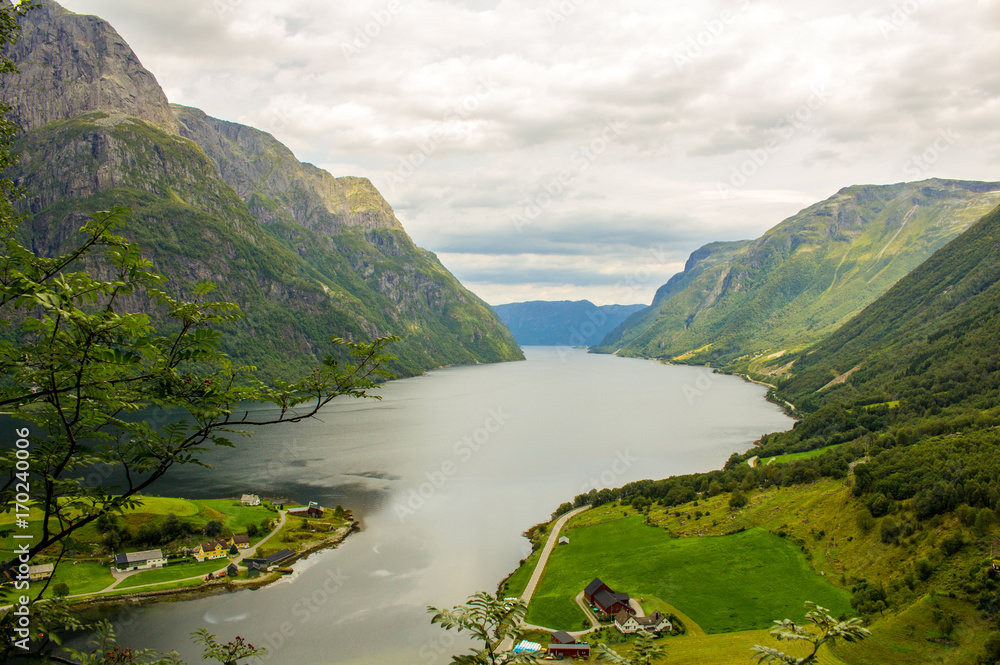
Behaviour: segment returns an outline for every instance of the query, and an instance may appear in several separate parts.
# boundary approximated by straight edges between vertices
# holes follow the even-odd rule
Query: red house
[[[611,591],[610,587],[609,587],[598,578],[596,578],[584,589],[584,597],[587,602],[594,605],[594,596],[601,591]]]
[[[590,604],[606,614],[613,616],[621,611],[625,611],[630,614],[635,614],[635,610],[630,606],[628,593],[616,593],[599,579],[595,578],[584,590],[584,597]]]
[[[553,657],[560,658],[567,658],[565,657],[589,659],[591,648],[589,644],[550,644],[548,648],[548,654]]]

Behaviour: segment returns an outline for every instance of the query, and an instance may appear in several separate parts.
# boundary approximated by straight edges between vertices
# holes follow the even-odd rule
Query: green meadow
[[[585,617],[573,599],[596,576],[617,591],[627,592],[634,597],[656,596],[678,608],[709,633],[724,633],[768,628],[775,618],[804,619],[803,599],[809,599],[831,609],[836,614],[851,612],[848,592],[833,586],[811,569],[800,547],[763,529],[754,528],[734,535],[700,538],[672,538],[665,530],[648,526],[637,515],[570,530],[570,544],[554,549],[538,589],[532,599],[527,617],[529,623],[556,629],[579,630]]]

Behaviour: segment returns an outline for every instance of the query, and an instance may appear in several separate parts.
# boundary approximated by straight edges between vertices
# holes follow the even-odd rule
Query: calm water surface
[[[763,433],[787,429],[793,422],[764,399],[764,388],[698,368],[675,367],[554,347],[526,348],[527,362],[450,368],[383,386],[382,401],[336,401],[320,419],[272,428],[211,455],[212,470],[180,469],[157,492],[205,499],[249,492],[353,508],[365,526],[339,549],[314,555],[296,564],[296,575],[266,588],[116,613],[122,643],[166,650],[177,648],[189,662],[197,662],[199,651],[190,645],[189,633],[203,626],[227,640],[238,634],[268,648],[267,663],[298,665],[305,663],[443,663],[462,646],[451,633],[430,625],[426,605],[451,606],[478,590],[492,590],[529,550],[521,533],[580,492],[637,480],[719,468],[733,451],[741,451]]]

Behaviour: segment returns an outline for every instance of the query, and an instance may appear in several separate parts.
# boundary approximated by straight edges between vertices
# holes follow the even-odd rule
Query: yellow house
[[[194,558],[200,562],[207,560],[227,557],[228,544],[224,541],[210,541],[200,544],[199,551],[194,554]]]

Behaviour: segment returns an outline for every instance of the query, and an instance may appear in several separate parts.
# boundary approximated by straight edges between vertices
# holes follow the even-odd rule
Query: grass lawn
[[[703,665],[707,663],[714,665],[747,665],[757,661],[751,660],[752,647],[757,644],[773,647],[800,657],[809,653],[809,649],[799,644],[777,641],[769,634],[769,630],[755,630],[716,635],[688,635],[669,639],[664,642],[668,662],[672,665]],[[821,657],[820,663],[830,663]]]
[[[788,463],[793,461],[813,458],[823,454],[828,451],[838,448],[841,444],[838,444],[808,451],[796,453],[792,453],[766,458],[762,458],[757,462],[758,466],[774,463]]]
[[[201,507],[197,505],[194,501],[179,498],[161,497],[143,497],[141,506],[125,511],[126,515],[137,513],[143,513],[161,516],[165,516],[172,513],[179,517],[191,517],[196,515],[201,511]]]
[[[145,591],[159,591],[199,586],[205,583],[204,580],[192,580],[159,585],[154,587],[147,588],[117,588],[113,591],[101,596],[102,598],[110,596],[125,595]]]
[[[505,597],[519,597],[523,594],[533,572],[541,553],[541,550],[536,550],[525,560],[525,564],[520,566],[505,582],[504,589],[504,593]]]
[[[225,568],[229,564],[229,559],[216,559],[203,562],[197,562],[171,563],[163,568],[147,570],[133,575],[125,579],[118,585],[117,589],[127,588],[176,580],[197,576],[204,576],[211,572]]]
[[[53,584],[64,581],[69,587],[70,595],[95,592],[105,588],[115,582],[108,566],[95,562],[82,562],[74,563],[65,561],[57,567]],[[33,583],[34,586],[39,583]]]
[[[261,506],[243,506],[237,501],[224,499],[220,500],[201,500],[197,502],[207,508],[206,513],[210,511],[224,515],[223,523],[224,527],[231,529],[234,533],[239,534],[245,533],[247,525],[252,522],[258,524],[265,519],[278,519],[279,515],[277,511],[273,511]],[[218,519],[214,517],[210,519]]]
[[[625,591],[636,597],[657,596],[671,603],[710,634],[767,628],[775,618],[803,619],[805,612],[803,601],[812,600],[838,613],[851,611],[848,593],[831,585],[810,569],[801,550],[790,542],[762,529],[752,529],[735,535],[710,538],[672,538],[664,530],[646,526],[638,515],[572,530],[571,545],[554,549],[548,567],[532,601],[526,621],[556,629],[578,630],[584,618],[573,598],[596,576],[618,591]]]

